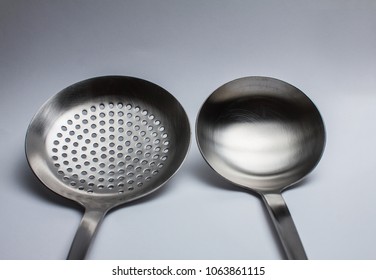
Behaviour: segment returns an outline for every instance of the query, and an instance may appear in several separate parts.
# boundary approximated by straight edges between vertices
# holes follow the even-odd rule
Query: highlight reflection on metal
[[[181,105],[170,93],[158,86],[147,81],[136,78],[116,76],[94,78],[77,83],[65,89],[46,102],[34,117],[29,127],[26,138],[26,154],[30,165],[36,175],[48,188],[65,197],[78,202],[85,207],[85,213],[72,245],[68,259],[80,259],[84,257],[97,227],[108,210],[118,205],[145,196],[162,186],[178,169],[185,159],[190,143],[190,129],[187,116]]]
[[[280,193],[285,189],[303,178],[315,167],[322,155],[325,143],[325,131],[323,122],[318,110],[308,97],[298,89],[282,81],[266,77],[245,77],[230,82],[222,86],[213,92],[205,102],[198,115],[196,126],[196,135],[199,148],[204,158],[215,171],[230,181],[240,186],[258,193],[263,199],[268,209],[280,238],[286,254],[289,259],[307,259],[306,255],[289,212]]]

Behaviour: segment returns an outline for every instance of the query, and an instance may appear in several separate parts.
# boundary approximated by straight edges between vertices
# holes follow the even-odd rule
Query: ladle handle
[[[287,206],[281,194],[279,193],[262,193],[261,195],[276,229],[285,252],[288,259],[293,260],[306,260],[307,256],[292,218]]]
[[[106,211],[101,209],[86,209],[79,226],[71,246],[69,253],[67,257],[68,260],[80,260],[84,259],[87,252],[90,246],[92,240],[98,228],[106,213]]]

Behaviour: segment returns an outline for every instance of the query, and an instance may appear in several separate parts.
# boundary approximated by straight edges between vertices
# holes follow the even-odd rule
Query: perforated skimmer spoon
[[[86,209],[68,255],[68,259],[84,259],[93,236],[107,211],[118,205],[131,201],[151,193],[163,185],[169,178],[175,174],[185,159],[190,143],[190,127],[186,113],[178,101],[164,89],[150,82],[132,77],[109,76],[94,78],[80,82],[66,88],[48,100],[40,109],[32,120],[26,135],[26,155],[29,163],[36,176],[51,190],[80,204]]]
[[[196,135],[199,148],[205,160],[216,172],[228,180],[242,187],[255,192],[261,196],[267,208],[279,236],[288,259],[307,259],[306,254],[288,209],[282,197],[281,192],[304,177],[316,166],[322,155],[325,143],[325,131],[323,122],[319,112],[313,103],[303,92],[289,84],[276,79],[264,77],[245,77],[230,82],[220,87],[211,94],[203,105],[198,115],[196,126]]]

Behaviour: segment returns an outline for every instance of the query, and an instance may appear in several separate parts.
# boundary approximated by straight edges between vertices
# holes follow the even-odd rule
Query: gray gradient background
[[[195,117],[202,103],[211,92],[224,83],[243,76],[258,75],[270,76],[287,81],[304,91],[318,107],[324,118],[328,135],[325,153],[319,165],[299,187],[286,191],[284,195],[310,259],[376,259],[376,181],[376,1],[370,1],[150,1],[28,1],[0,0],[0,7],[0,175],[0,259],[60,259],[65,258],[82,215],[80,208],[45,189],[30,171],[24,156],[24,138],[29,121],[45,100],[72,83],[91,77],[111,74],[134,76],[149,80],[167,89],[183,104],[189,116],[193,133],[190,153],[179,173],[162,189],[148,198],[110,212],[104,221],[88,255],[88,259],[279,259],[283,257],[271,224],[259,198],[233,187],[215,174],[202,159],[196,145],[194,131]]]

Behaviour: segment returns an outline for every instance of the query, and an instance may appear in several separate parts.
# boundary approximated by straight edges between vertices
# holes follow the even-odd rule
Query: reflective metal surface
[[[303,178],[315,167],[322,155],[325,143],[325,131],[323,122],[318,110],[308,97],[298,89],[282,81],[266,77],[245,77],[230,82],[222,86],[212,93],[202,107],[198,115],[196,126],[196,135],[199,148],[204,158],[215,171],[233,183],[258,193],[263,199],[271,216],[286,253],[288,259],[306,259],[307,257],[289,212],[280,193],[285,189]]]
[[[55,192],[84,206],[85,212],[67,259],[80,259],[84,257],[99,224],[109,209],[144,196],[161,187],[179,168],[185,159],[190,143],[190,127],[186,113],[178,101],[164,89],[147,81],[136,78],[116,76],[94,78],[77,83],[65,89],[47,101],[35,115],[28,129],[26,137],[26,156],[33,171],[46,186]]]

